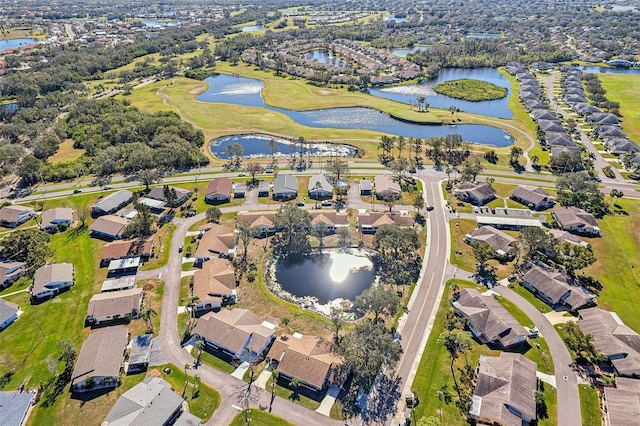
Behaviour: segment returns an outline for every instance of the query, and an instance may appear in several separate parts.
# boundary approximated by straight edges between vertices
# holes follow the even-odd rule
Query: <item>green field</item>
[[[235,416],[229,426],[243,426],[248,424],[247,418],[250,418],[251,423],[254,424],[264,426],[292,426],[294,425],[283,419],[263,411],[256,409],[251,409],[248,414],[244,411]]]
[[[590,426],[596,426],[601,424],[602,414],[600,410],[600,403],[597,389],[587,385],[579,385],[579,390],[581,410],[582,420],[583,425]]]
[[[443,82],[435,86],[433,89],[436,93],[454,98],[475,102],[482,101],[486,101],[500,99],[506,97],[508,93],[507,89],[485,81],[469,79],[461,79]]]
[[[640,200],[622,199],[617,202],[627,214],[616,214],[606,216],[598,222],[602,237],[598,238],[584,239],[592,245],[597,261],[584,271],[586,275],[590,275],[600,281],[603,287],[597,298],[597,302],[600,308],[617,312],[621,319],[630,327],[636,331],[640,331],[640,286],[640,256]]]
[[[637,89],[640,84],[640,75],[611,74],[603,73],[598,75],[606,92],[607,99],[620,103],[621,123],[622,128],[628,135],[631,140],[640,141],[640,94]]]

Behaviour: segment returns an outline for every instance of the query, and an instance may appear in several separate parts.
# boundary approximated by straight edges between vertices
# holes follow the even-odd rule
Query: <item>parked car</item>
[[[435,209],[434,208],[432,205],[427,205],[426,208],[427,211],[431,211]]]
[[[183,251],[183,245],[180,245],[178,251],[180,253],[184,252]]]
[[[83,192],[79,189],[75,189],[73,192],[75,194]]]

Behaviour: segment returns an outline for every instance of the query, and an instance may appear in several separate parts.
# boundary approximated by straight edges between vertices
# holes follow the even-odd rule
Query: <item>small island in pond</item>
[[[436,93],[457,99],[475,102],[500,99],[506,97],[508,93],[507,89],[485,81],[469,79],[459,79],[440,83],[433,88]]]

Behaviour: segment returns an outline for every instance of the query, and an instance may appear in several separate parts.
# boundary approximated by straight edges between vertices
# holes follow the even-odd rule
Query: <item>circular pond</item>
[[[322,254],[313,254],[294,261],[285,263],[280,262],[275,265],[275,280],[282,290],[297,298],[315,298],[317,304],[324,305],[336,299],[347,299],[353,302],[356,296],[360,294],[374,283],[375,277],[374,265],[368,252],[360,250],[339,251],[326,251]]]

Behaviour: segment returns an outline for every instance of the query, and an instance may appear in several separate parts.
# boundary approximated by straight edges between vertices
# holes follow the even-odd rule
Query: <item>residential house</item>
[[[558,119],[554,119],[556,120],[538,120],[537,125],[542,131],[547,132],[564,132],[565,130],[562,126],[562,125]]]
[[[213,224],[207,224],[201,228],[197,249],[194,254],[196,266],[200,265],[210,259],[217,257],[232,259],[235,255],[236,237],[233,229],[222,225]]]
[[[357,218],[357,225],[362,233],[368,233],[372,234],[376,232],[381,225],[390,225],[395,224],[404,227],[409,227],[413,226],[414,221],[412,216],[394,212],[392,213],[371,211],[367,213],[359,214]]]
[[[243,309],[224,309],[218,312],[209,312],[199,319],[193,331],[194,335],[205,342],[206,348],[223,354],[233,359],[243,362],[253,362],[265,356],[275,338],[275,325],[264,321],[249,310]]]
[[[556,229],[552,229],[548,231],[559,243],[568,243],[583,246],[581,247],[588,248],[590,244],[584,241],[575,235],[563,230]]]
[[[311,223],[312,227],[314,227],[321,223],[325,225],[325,234],[332,234],[336,232],[337,228],[342,227],[349,227],[349,216],[345,213],[332,211],[320,210],[310,210],[309,212],[311,216]]]
[[[619,120],[617,116],[613,114],[609,113],[605,113],[601,112],[602,113],[592,113],[587,117],[587,121],[591,123],[597,123],[601,125],[615,125],[619,124]]]
[[[126,327],[108,327],[92,333],[84,342],[75,364],[71,379],[71,390],[78,393],[107,388],[114,388],[118,385],[118,381],[128,340],[128,332]]]
[[[90,300],[86,319],[86,323],[91,325],[96,326],[108,321],[121,320],[127,318],[137,318],[139,314],[143,296],[143,292],[142,288],[132,288],[132,289],[95,294]]]
[[[25,274],[26,270],[26,264],[23,262],[0,262],[0,288],[7,288]]]
[[[230,262],[224,259],[218,258],[213,258],[202,264],[202,268],[194,273],[193,278],[193,294],[198,297],[199,301],[194,308],[197,317],[209,311],[217,310],[224,306],[235,304],[237,296],[236,291],[237,283],[234,269]]]
[[[18,305],[7,301],[3,299],[0,299],[0,331],[4,330],[7,327],[15,321],[18,317],[19,309]]]
[[[402,194],[400,184],[394,180],[390,175],[379,175],[374,178],[374,182],[375,194],[377,199],[389,198],[393,198],[400,199]]]
[[[250,212],[239,212],[236,216],[236,224],[245,226],[250,229],[255,231],[254,235],[261,238],[272,235],[277,231],[273,221],[276,212],[268,212],[252,211]]]
[[[19,205],[8,205],[0,208],[0,224],[5,227],[11,228],[15,228],[25,222],[32,218],[35,214],[33,209],[25,206]]]
[[[581,331],[592,336],[594,346],[597,352],[607,357],[619,375],[636,378],[640,377],[640,335],[625,324],[616,313],[593,307],[579,311],[578,325]]]
[[[517,353],[502,352],[499,357],[493,357],[481,356],[478,367],[476,384],[469,411],[470,418],[478,424],[513,426],[528,425],[536,420],[536,405],[534,395],[537,388],[536,363]]]
[[[73,221],[73,210],[70,208],[56,208],[47,210],[42,213],[39,227],[42,230],[50,232],[55,232],[62,227],[67,227],[71,225]]]
[[[229,202],[231,197],[231,192],[233,184],[232,180],[225,177],[215,178],[209,182],[205,194],[205,203],[215,204]]]
[[[321,337],[303,335],[295,333],[285,339],[280,338],[276,340],[269,351],[267,356],[272,368],[277,368],[279,375],[279,379],[291,380],[298,379],[301,386],[314,392],[321,392],[330,386],[343,387],[347,374],[341,358],[332,351],[332,344]]]
[[[148,193],[146,194],[146,198],[148,198],[165,202],[170,207],[177,207],[183,204],[191,195],[191,191],[182,188],[171,186],[166,185],[162,187],[158,186],[154,188]],[[165,191],[171,191],[171,198],[175,198],[175,201],[172,205],[168,202],[171,200],[167,197],[167,193]]]
[[[538,266],[530,265],[530,269],[526,272],[522,278],[524,287],[528,289],[552,307],[563,305],[574,311],[586,307],[595,303],[594,298],[575,286],[569,284],[567,276],[561,272],[556,270],[546,270]]]
[[[127,426],[156,425],[160,426],[173,425],[180,416],[185,402],[173,389],[171,385],[160,377],[148,376],[144,380],[125,392],[116,402],[102,422],[102,426]]]
[[[298,186],[297,177],[290,175],[279,175],[274,179],[273,184],[273,192],[272,196],[274,200],[284,201],[293,199],[297,198],[298,194]]]
[[[101,293],[109,292],[113,292],[130,289],[134,288],[136,283],[136,276],[125,276],[123,277],[115,278],[104,280],[101,289]]]
[[[122,190],[111,194],[101,199],[92,206],[92,215],[97,216],[112,214],[116,212],[131,202],[133,198],[133,194],[127,190]]]
[[[626,138],[627,136],[618,125],[602,125],[597,127],[594,131],[595,135],[600,139],[619,138]]]
[[[165,211],[167,207],[167,203],[163,201],[144,197],[138,200],[138,204],[144,205],[149,208],[150,212],[155,215],[161,215]],[[137,210],[134,210],[136,215],[137,215]],[[124,216],[128,218],[128,215]]]
[[[246,182],[242,182],[240,183],[236,183],[234,186],[234,198],[245,198],[247,190],[247,184]]]
[[[555,219],[563,230],[582,235],[597,236],[601,233],[595,218],[592,214],[576,207],[570,206],[568,207],[560,207],[556,209],[552,213]]]
[[[25,424],[31,409],[35,402],[35,396],[32,392],[18,391],[4,391],[0,393],[0,425],[5,426],[21,426]]]
[[[494,256],[498,258],[507,258],[513,256],[517,250],[516,243],[516,238],[513,237],[491,226],[482,226],[473,230],[465,236],[465,241],[472,245],[477,242],[483,242],[493,249]]]
[[[513,191],[510,198],[534,210],[543,210],[552,207],[555,203],[555,199],[547,192],[541,188],[527,185],[518,185]]]
[[[489,183],[481,183],[463,182],[458,188],[454,189],[454,195],[459,198],[465,201],[475,205],[481,206],[496,198],[496,192]]]
[[[604,415],[605,421],[602,423],[610,426],[626,426],[640,424],[640,380],[620,377],[616,377],[616,386],[612,387],[608,386],[604,387],[604,400],[606,408]]]
[[[317,200],[326,199],[332,198],[333,194],[333,185],[329,181],[327,176],[323,174],[318,174],[310,177],[308,185],[308,194],[309,198]]]
[[[371,195],[372,191],[372,184],[371,180],[363,178],[361,179],[359,183],[360,195],[366,196]]]
[[[612,138],[606,140],[604,144],[607,150],[608,150],[613,154],[619,155],[623,155],[629,152],[639,152],[640,150],[637,144],[630,140],[625,138]]]
[[[558,118],[554,113],[547,109],[535,109],[530,112],[530,114],[533,120],[557,120]]]
[[[266,181],[260,181],[258,184],[258,197],[268,197],[270,194],[270,183]]]
[[[149,334],[144,334],[133,337],[131,341],[131,348],[127,365],[127,374],[143,371],[146,371],[149,363],[153,341],[153,334],[147,333]]]
[[[114,260],[138,257],[144,262],[149,260],[153,253],[154,243],[151,237],[140,238],[116,241],[105,244],[102,250],[101,261],[100,267],[108,266],[110,262]]]
[[[107,216],[102,216],[96,219],[90,226],[91,236],[97,238],[111,240],[117,240],[122,238],[125,227],[129,224],[129,220],[118,216],[109,215]]]
[[[42,266],[36,270],[33,283],[31,290],[32,298],[37,299],[41,299],[47,297],[53,297],[62,291],[71,287],[74,283],[74,269],[72,264],[68,263],[62,263],[60,264],[47,264]]]
[[[137,272],[140,265],[141,261],[140,257],[131,257],[127,258],[113,260],[109,263],[108,268],[108,276],[111,277],[123,275],[135,275]]]
[[[468,288],[460,291],[457,300],[453,302],[453,305],[461,317],[466,319],[467,325],[472,333],[480,342],[499,345],[501,348],[505,349],[526,341],[528,332],[492,295],[484,296],[477,289]]]

